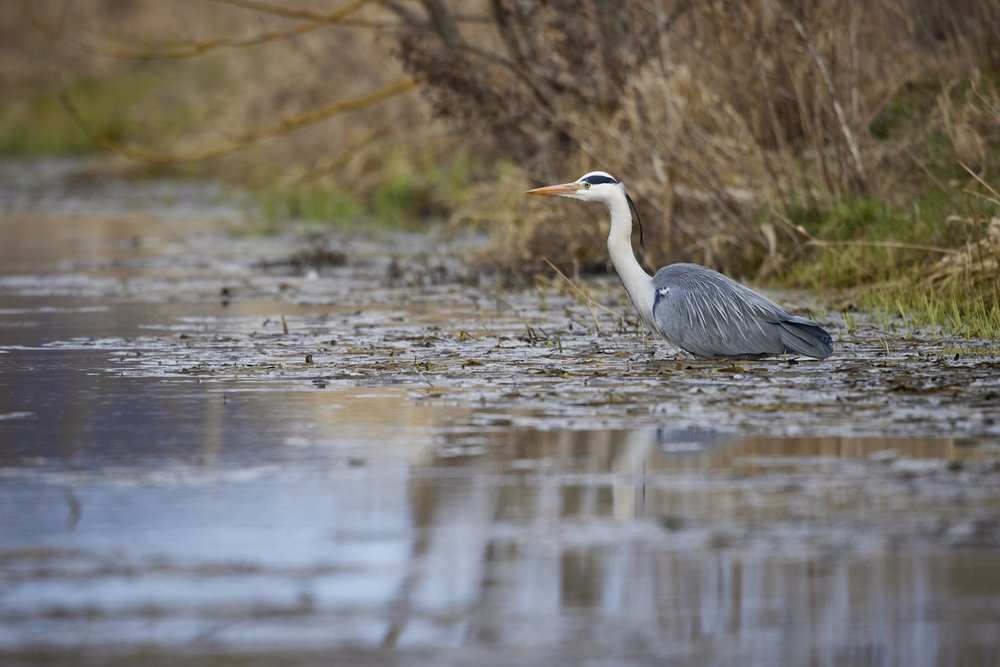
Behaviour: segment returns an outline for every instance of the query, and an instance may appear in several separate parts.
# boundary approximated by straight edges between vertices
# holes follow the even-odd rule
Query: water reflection
[[[997,649],[999,571],[994,553],[949,549],[924,531],[922,511],[940,501],[941,488],[899,499],[913,480],[895,479],[881,453],[892,451],[899,460],[972,461],[982,455],[978,445],[944,440],[750,439],[700,430],[589,431],[465,430],[462,413],[421,408],[397,390],[308,390],[283,392],[278,403],[265,387],[137,384],[120,387],[137,397],[131,404],[111,396],[109,403],[135,412],[135,427],[120,419],[114,432],[81,408],[53,431],[9,428],[0,471],[0,557],[3,565],[0,646],[157,643],[214,646],[522,647],[597,655],[627,654],[759,664],[936,664],[979,660]],[[177,410],[199,410],[187,432],[159,428]]]
[[[835,465],[845,458],[891,447],[905,456],[965,456],[967,452],[943,441],[735,441],[692,458],[663,455],[663,433],[558,433],[510,434],[492,461],[517,471],[499,478],[478,472],[470,476],[418,477],[411,481],[411,504],[421,538],[414,542],[413,571],[394,607],[417,611],[412,633],[407,634],[409,619],[397,620],[386,637],[393,641],[427,641],[429,614],[462,619],[440,625],[433,641],[484,641],[510,645],[599,645],[620,650],[635,642],[656,654],[697,656],[707,641],[721,641],[742,664],[820,663],[883,664],[929,664],[987,656],[996,644],[989,627],[999,619],[990,593],[1000,586],[995,557],[922,548],[915,551],[892,542],[906,537],[887,528],[884,542],[856,545],[844,531],[873,527],[865,515],[880,505],[877,498],[844,499],[840,481],[816,482],[802,493],[794,487],[807,476],[785,476],[772,489],[751,487],[730,476],[745,456],[793,457],[802,449]],[[716,435],[678,433],[677,441],[719,443]],[[824,534],[823,525],[801,525],[808,514],[820,514],[835,537]]]

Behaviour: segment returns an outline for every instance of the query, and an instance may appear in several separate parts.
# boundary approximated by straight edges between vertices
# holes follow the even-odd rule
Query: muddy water
[[[556,281],[528,290],[502,292],[456,279],[461,265],[421,237],[309,229],[278,236],[245,233],[256,223],[231,194],[200,184],[132,182],[91,174],[77,163],[0,167],[0,642],[3,664],[207,664],[223,658],[250,664],[760,664],[940,665],[995,664],[1000,648],[1000,361],[992,343],[944,341],[933,332],[891,331],[873,323],[847,334],[838,314],[802,295],[782,295],[809,307],[834,330],[839,354],[825,362],[700,363],[663,349],[637,331],[634,320],[591,311]],[[612,312],[628,313],[612,281],[584,284]]]

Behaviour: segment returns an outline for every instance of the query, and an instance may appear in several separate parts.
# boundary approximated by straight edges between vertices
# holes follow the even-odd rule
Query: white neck
[[[611,216],[611,227],[608,239],[608,249],[613,264],[633,305],[644,322],[652,328],[653,324],[652,310],[654,301],[654,290],[651,276],[644,270],[636,259],[631,244],[632,216],[624,191],[619,188],[618,192],[606,202]]]

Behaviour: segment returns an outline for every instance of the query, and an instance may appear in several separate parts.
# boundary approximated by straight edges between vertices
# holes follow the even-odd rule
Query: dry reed
[[[762,265],[771,270],[781,263],[780,248],[800,240],[794,226],[761,227],[761,210],[784,210],[805,200],[827,201],[850,196],[888,197],[901,177],[900,156],[947,120],[933,109],[920,131],[881,142],[872,131],[901,91],[927,81],[947,82],[972,77],[980,66],[995,68],[1000,62],[995,35],[1000,33],[1000,7],[986,0],[955,6],[939,0],[882,0],[870,3],[715,0],[605,3],[596,1],[493,0],[482,7],[491,22],[437,31],[435,22],[403,31],[401,54],[410,71],[429,78],[429,98],[439,116],[462,126],[519,165],[531,183],[566,180],[594,167],[611,171],[627,183],[645,216],[649,249],[660,260],[693,260],[742,274]],[[483,259],[502,269],[539,268],[547,258],[564,267],[598,264],[600,237],[576,224],[562,224],[542,205],[524,203],[508,216],[500,248]],[[951,121],[956,150],[986,158],[966,116]],[[484,207],[493,209],[497,200],[486,197]]]
[[[100,81],[154,67],[160,84],[135,102],[121,136],[97,138],[106,146],[135,157],[163,162],[225,156],[218,169],[255,182],[309,183],[348,189],[362,199],[378,189],[396,155],[412,170],[448,159],[456,150],[478,155],[483,163],[506,163],[452,204],[457,219],[489,222],[498,242],[482,259],[485,267],[516,272],[543,270],[547,259],[569,272],[607,267],[598,212],[526,202],[519,194],[528,184],[565,180],[593,168],[607,169],[626,182],[642,210],[651,260],[695,260],[738,274],[775,271],[811,241],[782,213],[799,204],[861,195],[890,200],[911,184],[914,165],[933,175],[921,156],[932,132],[946,132],[957,160],[988,171],[1000,126],[979,71],[1000,71],[1000,6],[993,0],[878,0],[870,2],[771,0],[749,3],[733,0],[559,0],[424,0],[420,3],[308,0],[288,4],[270,0],[82,0],[0,5],[0,38],[5,38],[0,78],[11,91],[42,81],[67,83],[84,75]],[[928,84],[941,93],[919,122],[878,134],[902,93]],[[950,93],[956,81],[971,81],[980,97],[961,102]],[[423,96],[378,94],[404,91],[412,81],[425,81]],[[83,125],[96,112],[71,103]]]

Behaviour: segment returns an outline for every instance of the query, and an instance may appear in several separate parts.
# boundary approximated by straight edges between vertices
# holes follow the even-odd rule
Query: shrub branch
[[[158,164],[192,163],[218,158],[238,151],[264,139],[286,134],[305,126],[315,124],[336,115],[361,109],[406,92],[424,83],[419,77],[399,81],[360,97],[338,102],[310,112],[285,118],[276,124],[257,128],[235,136],[229,144],[187,153],[171,153],[159,152],[129,145],[95,131],[77,109],[68,92],[64,90],[60,95],[61,103],[77,125],[97,144],[111,151],[139,161]]]
[[[248,48],[305,34],[340,22],[358,11],[373,0],[356,0],[348,6],[326,14],[315,14],[311,12],[304,12],[308,21],[289,29],[265,31],[257,34],[238,38],[223,37],[201,41],[167,43],[151,45],[141,49],[122,47],[102,47],[74,39],[74,44],[92,54],[111,58],[127,60],[177,60],[193,58],[212,51],[225,48],[234,49]],[[249,0],[213,0],[247,7],[267,4],[253,2]],[[282,16],[289,16],[293,10],[287,10]],[[300,11],[294,14],[301,15]]]

